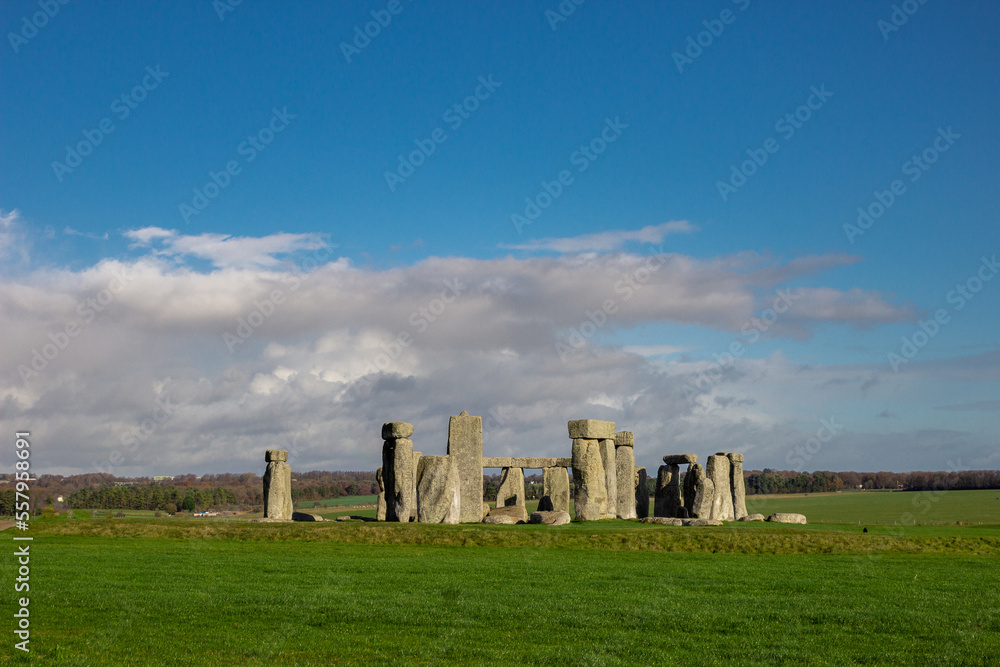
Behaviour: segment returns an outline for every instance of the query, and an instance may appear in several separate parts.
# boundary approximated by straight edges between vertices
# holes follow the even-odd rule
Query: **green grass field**
[[[364,495],[362,496],[343,496],[341,497],[316,501],[304,501],[300,503],[296,503],[296,508],[302,507],[306,510],[313,507],[314,503],[318,502],[320,507],[341,506],[348,505],[352,506],[369,505],[374,505],[377,501],[377,495]]]
[[[979,513],[991,493],[951,491],[932,504],[920,526],[894,526],[890,517],[912,503],[905,494],[838,494],[765,500],[769,511],[794,510],[829,521],[805,526],[733,523],[720,527],[681,528],[617,521],[548,526],[431,525],[348,522],[265,524],[235,521],[142,518],[35,521],[31,531],[31,659],[15,654],[10,638],[0,661],[70,665],[384,665],[407,664],[474,665],[760,664],[991,665],[1000,655],[1000,521]],[[889,517],[863,534],[854,520],[862,496],[870,516]],[[17,566],[9,530],[0,568],[9,583]],[[8,585],[5,608],[13,611],[17,595]]]

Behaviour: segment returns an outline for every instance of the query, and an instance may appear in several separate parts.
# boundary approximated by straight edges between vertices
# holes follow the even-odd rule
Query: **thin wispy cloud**
[[[661,244],[666,237],[672,234],[685,234],[694,232],[698,229],[688,221],[673,221],[655,225],[646,226],[638,230],[616,230],[582,235],[574,237],[534,239],[522,244],[498,244],[502,248],[515,250],[538,251],[548,251],[560,253],[606,252],[619,249],[632,242],[650,244]]]

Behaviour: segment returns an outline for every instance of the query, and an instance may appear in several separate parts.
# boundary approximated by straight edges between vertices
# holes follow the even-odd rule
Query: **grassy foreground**
[[[64,665],[478,664],[589,665],[684,663],[701,664],[989,664],[1000,652],[1000,532],[996,527],[963,528],[967,535],[878,533],[764,524],[689,529],[614,521],[563,526],[442,526],[357,523],[265,524],[195,520],[118,519],[36,522],[31,565],[32,661]],[[5,581],[11,581],[16,565],[9,547],[0,558]],[[15,595],[9,587],[6,608],[13,609]]]

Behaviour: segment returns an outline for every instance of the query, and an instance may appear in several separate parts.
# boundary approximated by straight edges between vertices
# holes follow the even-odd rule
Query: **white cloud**
[[[125,237],[137,242],[131,247],[155,245],[161,241],[157,254],[180,259],[191,257],[207,260],[215,267],[272,267],[281,263],[277,256],[304,251],[323,249],[329,247],[319,233],[292,234],[280,233],[262,237],[240,237],[222,234],[206,233],[198,235],[183,235],[173,230],[166,230],[156,227],[147,227],[124,232]]]
[[[499,244],[501,248],[532,251],[539,250],[563,253],[604,252],[619,249],[629,242],[656,244],[662,243],[667,235],[681,233],[690,233],[698,229],[688,221],[673,221],[656,225],[650,225],[637,230],[617,230],[588,234],[575,237],[533,239],[523,244]]]

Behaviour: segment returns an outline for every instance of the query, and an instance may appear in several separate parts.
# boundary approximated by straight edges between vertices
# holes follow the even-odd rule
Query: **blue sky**
[[[639,463],[654,467],[662,453],[745,450],[748,468],[895,470],[997,467],[1000,360],[996,273],[1000,100],[996,3],[795,3],[748,0],[695,3],[280,3],[246,0],[234,6],[221,2],[51,5],[13,0],[0,9],[6,44],[0,48],[0,218],[3,424],[33,430],[49,443],[38,459],[54,473],[106,469],[125,475],[258,469],[261,449],[282,442],[298,456],[297,468],[374,469],[381,421],[412,420],[428,454],[442,451],[448,414],[502,414],[488,437],[488,451],[563,453],[568,418],[606,418],[636,432]],[[80,315],[76,305],[106,288],[116,270],[133,276],[40,371],[29,361]],[[235,348],[224,339],[276,289],[286,298]],[[806,459],[800,449],[830,415],[845,426]],[[415,314],[435,303],[450,280],[464,285],[434,321]],[[383,369],[366,364],[403,332],[414,337]],[[781,289],[797,297],[765,330],[751,319],[765,315]],[[922,344],[896,371],[889,356],[915,335]],[[893,199],[867,229],[851,232],[860,208],[875,211]],[[580,329],[609,298],[615,306],[589,336]],[[169,395],[184,405],[159,421],[149,417]],[[749,343],[732,363],[720,356],[734,342]],[[694,396],[684,388],[717,371]],[[526,225],[531,203],[548,204]]]

